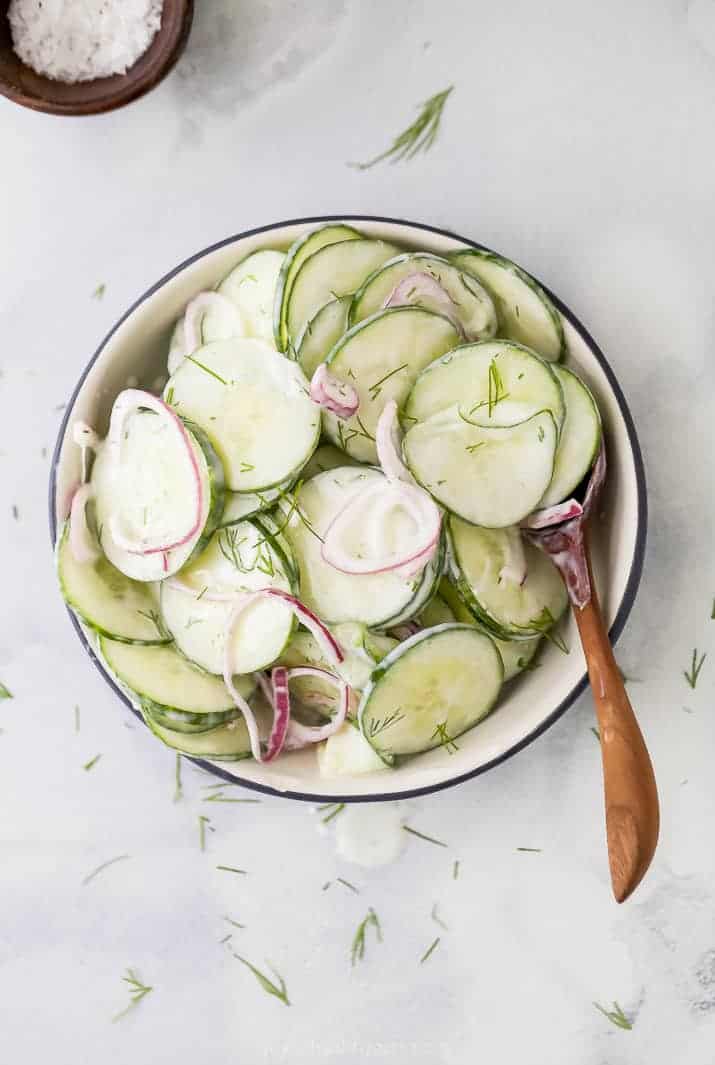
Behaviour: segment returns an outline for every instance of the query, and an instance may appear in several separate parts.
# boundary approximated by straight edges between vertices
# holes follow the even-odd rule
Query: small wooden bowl
[[[175,64],[186,44],[193,19],[194,0],[164,0],[161,26],[149,48],[126,73],[72,84],[68,84],[42,76],[23,63],[13,50],[9,22],[7,16],[10,0],[0,0],[0,92],[14,102],[31,109],[52,114],[77,116],[95,114],[119,108],[146,93],[159,83]]]

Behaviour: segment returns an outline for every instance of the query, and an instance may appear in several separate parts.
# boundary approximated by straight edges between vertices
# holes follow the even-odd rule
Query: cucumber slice
[[[97,633],[122,642],[151,645],[171,642],[171,637],[162,628],[154,598],[147,584],[132,581],[117,569],[102,555],[95,562],[79,563],[74,558],[69,542],[69,522],[66,522],[60,534],[57,551],[58,576],[62,593],[66,602],[83,622]]]
[[[186,354],[184,317],[183,314],[176,323],[171,335],[167,360],[167,370],[170,376],[184,360]]]
[[[223,528],[237,524],[241,521],[271,509],[276,503],[292,486],[292,480],[288,480],[281,485],[274,488],[269,488],[257,493],[239,492],[227,492],[222,516],[218,527]]]
[[[251,753],[250,741],[244,720],[241,716],[215,728],[195,734],[186,734],[164,727],[149,710],[144,710],[143,714],[145,722],[154,735],[170,748],[190,757],[205,758],[221,761],[234,761],[250,757]]]
[[[219,340],[246,336],[246,323],[240,312],[232,303],[226,302],[219,306],[213,305],[206,309],[202,315],[200,328],[202,345]]]
[[[474,627],[452,623],[425,630],[399,645],[377,668],[360,704],[358,719],[362,733],[378,753],[395,756],[416,754],[443,745],[447,746],[487,715],[497,699],[503,681],[503,668],[500,656],[492,640]]]
[[[296,240],[289,250],[282,265],[276,287],[274,305],[274,339],[278,351],[286,351],[288,344],[287,317],[288,301],[295,277],[305,261],[321,248],[333,243],[361,239],[362,235],[350,226],[338,224],[324,226],[305,235]]]
[[[298,496],[298,510],[292,515],[285,531],[299,568],[302,601],[329,625],[347,621],[357,621],[371,627],[379,627],[412,602],[422,581],[419,577],[408,581],[393,573],[362,575],[349,575],[339,572],[323,560],[321,553],[321,538],[334,517],[354,496],[382,478],[381,472],[366,467],[344,467],[319,474],[303,485]]]
[[[352,297],[348,295],[330,301],[320,308],[306,325],[296,344],[296,357],[307,378],[311,378],[320,363],[325,361],[333,347],[347,329],[347,319]]]
[[[99,637],[99,650],[110,671],[140,700],[149,700],[165,710],[183,711],[192,714],[212,714],[218,712],[235,712],[235,706],[222,681],[196,669],[171,645],[149,647],[122,643]],[[256,687],[252,677],[235,678],[238,690],[247,698]]]
[[[126,576],[141,582],[156,582],[175,574],[196,553],[200,553],[215,529],[222,513],[224,500],[224,482],[222,465],[208,439],[198,426],[184,422],[202,482],[204,503],[201,528],[189,542],[165,554],[142,555],[128,551],[116,543],[111,532],[111,519],[117,515],[139,535],[156,535],[157,528],[169,533],[184,529],[190,524],[195,488],[188,464],[177,456],[176,434],[162,431],[163,420],[150,412],[133,414],[128,420],[120,470],[116,473],[107,446],[100,447],[95,457],[91,477],[98,540],[109,561]]]
[[[162,727],[178,733],[193,734],[204,732],[237,719],[242,715],[237,709],[204,714],[198,714],[166,708],[147,699],[141,699],[141,709],[151,714],[152,720]]]
[[[441,593],[444,579],[440,581],[439,592],[432,599],[420,616],[419,621],[423,628],[429,628],[438,625],[457,621],[464,621],[465,619],[456,615],[445,600]],[[468,620],[471,622],[471,616]]]
[[[529,349],[513,343],[497,340],[465,345],[445,355],[426,369],[417,379],[405,405],[403,417],[407,426],[425,420],[440,411],[457,406],[464,417],[473,423],[485,426],[511,426],[523,421],[540,411],[550,410],[559,428],[566,414],[562,389],[550,365]]]
[[[447,522],[450,541],[452,576],[460,595],[475,618],[502,639],[522,639],[543,634],[557,622],[567,609],[568,597],[564,582],[550,558],[527,541],[523,544],[527,562],[527,576],[522,585],[499,577],[509,553],[509,536],[507,530],[479,528],[451,515]]]
[[[184,417],[189,417],[204,429],[222,459],[228,487],[233,491],[254,492],[279,485],[294,475],[307,461],[317,445],[320,433],[320,411],[310,398],[306,379],[297,365],[281,356],[264,342],[254,339],[235,339],[211,343],[188,357],[169,380],[165,394]]]
[[[501,639],[483,626],[466,606],[455,587],[446,577],[440,582],[440,597],[459,623],[476,625],[488,633],[494,641],[501,656],[504,668],[504,679],[505,683],[529,667],[541,642],[541,636],[536,636],[531,638],[507,640]]]
[[[302,477],[305,482],[320,473],[341,467],[360,464],[344,452],[330,444],[319,446],[301,472]]]
[[[292,668],[307,666],[323,670],[331,674],[340,674],[355,690],[351,693],[350,714],[356,711],[359,697],[358,690],[367,680],[374,665],[373,660],[367,659],[364,665],[360,663],[356,649],[347,647],[341,640],[341,644],[346,652],[346,659],[339,669],[325,657],[320,646],[311,634],[303,629],[295,633],[276,664]],[[302,705],[318,713],[322,719],[330,719],[335,709],[338,697],[338,688],[331,680],[317,676],[291,678],[291,691]],[[352,685],[356,678],[363,682],[359,685]]]
[[[444,317],[417,307],[403,307],[383,311],[359,323],[345,334],[330,354],[328,364],[331,374],[358,390],[359,408],[355,416],[342,420],[330,414],[324,415],[325,431],[340,448],[362,462],[376,463],[377,455],[374,440],[376,425],[385,404],[393,398],[400,407],[423,369],[458,343],[459,337],[452,324]]]
[[[365,739],[360,730],[351,722],[347,722],[323,743],[318,746],[317,754],[319,773],[323,777],[362,775],[368,773],[387,770],[390,766],[387,761],[380,757]]]
[[[326,302],[355,292],[369,274],[400,251],[394,246],[383,241],[360,238],[328,244],[305,259],[295,277],[289,294],[285,321],[288,343],[295,345],[307,324]]]
[[[269,249],[263,249],[249,255],[236,266],[218,286],[218,292],[228,298],[237,307],[244,325],[245,333],[228,335],[244,335],[261,339],[273,345],[273,307],[278,279],[286,257],[284,253]],[[223,339],[222,335],[205,337],[204,341]]]
[[[461,325],[464,335],[472,339],[490,338],[497,332],[497,316],[491,297],[484,287],[470,275],[445,259],[425,253],[407,253],[389,261],[368,277],[353,298],[349,315],[349,325],[352,326],[381,310],[400,281],[413,274],[425,273],[438,282],[452,300],[454,315]],[[419,296],[414,304],[441,314],[441,308],[427,296]]]
[[[553,369],[561,385],[565,401],[566,413],[556,453],[552,480],[539,506],[544,507],[553,505],[567,498],[585,477],[595,461],[600,447],[602,431],[599,411],[592,395],[584,383],[571,371],[561,366],[554,366]]]
[[[409,429],[403,440],[404,457],[414,477],[441,503],[453,513],[476,525],[497,528],[515,525],[535,509],[551,481],[557,442],[557,428],[550,411],[543,411],[516,425],[509,427],[484,428],[467,424],[455,408],[435,415]]]
[[[415,618],[427,607],[437,590],[445,559],[445,544],[444,537],[441,537],[435,556],[422,572],[421,579],[411,600],[405,605],[403,609],[376,627],[383,629],[390,629]]]
[[[560,360],[565,350],[563,327],[560,315],[549,298],[536,281],[509,260],[493,253],[477,249],[470,249],[452,255],[451,259],[459,268],[469,273],[483,284],[490,293],[495,304],[499,321],[499,335],[521,343],[531,348],[550,361]]]
[[[180,588],[170,582],[162,582],[160,605],[164,623],[173,636],[178,649],[192,662],[210,673],[220,675],[223,671],[226,629],[234,607],[234,601],[217,601],[210,598],[212,594],[248,592],[271,586],[293,594],[296,590],[292,577],[292,565],[275,541],[254,522],[244,521],[235,526],[217,532],[206,549],[193,564],[182,571]],[[294,625],[293,613],[281,600],[264,598],[249,605],[234,628],[232,659],[236,673],[246,674],[265,668],[279,656],[290,638]]]

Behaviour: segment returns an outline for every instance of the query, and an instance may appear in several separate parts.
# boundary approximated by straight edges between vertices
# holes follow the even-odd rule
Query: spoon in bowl
[[[655,852],[659,830],[659,803],[653,767],[640,729],[625,689],[624,680],[615,660],[600,607],[593,577],[588,540],[588,521],[605,479],[606,459],[603,444],[591,473],[582,505],[574,500],[534,514],[525,524],[524,532],[533,543],[551,557],[565,581],[581,639],[598,719],[603,771],[607,843],[613,893],[619,904],[630,896],[645,875]]]

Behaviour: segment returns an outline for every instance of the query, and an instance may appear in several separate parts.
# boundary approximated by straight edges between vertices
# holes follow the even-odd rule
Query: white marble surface
[[[74,121],[33,114],[0,100],[2,170],[0,284],[0,530],[6,563],[0,633],[0,678],[15,694],[0,710],[0,1043],[3,1060],[21,1065],[307,1062],[527,1062],[531,1065],[711,1065],[715,1059],[715,808],[713,680],[715,667],[712,470],[715,21],[714,0],[577,0],[466,2],[200,0],[191,45],[176,71],[154,94],[115,115]],[[603,841],[598,754],[588,696],[532,747],[488,775],[408,808],[411,824],[448,842],[448,850],[412,838],[396,863],[371,872],[337,857],[333,831],[320,832],[310,807],[273,798],[254,805],[205,804],[200,774],[185,768],[183,800],[172,802],[174,762],[119,706],[84,657],[54,587],[46,524],[46,478],[61,405],[97,341],[136,295],[181,258],[231,232],[281,218],[338,211],[404,216],[450,227],[497,247],[539,273],[582,316],[608,354],[631,402],[647,459],[652,517],[643,588],[619,650],[656,764],[663,806],[662,842],[651,875],[631,902],[619,909],[610,899]],[[422,99],[451,82],[455,83],[438,146],[410,164],[358,172],[344,165],[379,151]],[[230,930],[232,946],[261,966],[267,957],[287,980],[291,1008],[268,996],[219,941]],[[380,917],[384,936],[351,971],[350,938],[371,905]],[[156,989],[119,1024],[110,1019],[128,1000],[120,978],[129,965]],[[681,675],[695,646],[710,653],[695,692]],[[615,1028],[594,1007],[618,1001],[635,1022],[631,1032]],[[82,885],[92,868],[122,853],[132,856]],[[198,815],[212,818],[205,854],[198,849]],[[442,943],[423,966],[418,958],[437,933]],[[216,871],[219,862],[246,868],[247,877]],[[339,875],[358,886],[357,895],[333,881]],[[448,931],[429,918],[435,901]],[[74,704],[81,707],[81,731],[74,733]],[[229,929],[225,913],[247,926]]]

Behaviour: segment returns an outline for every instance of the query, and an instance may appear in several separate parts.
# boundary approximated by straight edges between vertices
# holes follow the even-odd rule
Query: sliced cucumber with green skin
[[[350,465],[361,465],[343,451],[330,444],[325,444],[318,447],[306,465],[301,472],[302,480],[307,481],[320,473]]]
[[[102,445],[96,454],[91,479],[97,536],[104,554],[115,567],[132,579],[144,582],[156,582],[172,576],[196,554],[201,552],[213,533],[222,514],[225,496],[223,467],[206,434],[195,424],[184,421],[201,480],[203,503],[199,530],[187,543],[168,552],[143,555],[127,550],[116,542],[112,533],[112,519],[119,515],[131,524],[137,535],[152,534],[158,524],[169,534],[190,526],[196,491],[192,476],[185,476],[181,468],[189,465],[180,461],[177,454],[176,434],[164,437],[158,430],[161,419],[147,411],[131,416],[128,422],[122,457],[122,468],[118,477],[108,446]]]
[[[191,661],[210,673],[219,675],[223,673],[227,626],[235,606],[234,600],[214,600],[211,595],[230,595],[269,587],[292,593],[296,591],[292,576],[292,566],[276,543],[256,522],[244,521],[233,527],[217,532],[202,555],[182,572],[180,583],[162,582],[160,603],[163,622],[173,636],[179,650]],[[279,656],[290,638],[294,627],[294,613],[279,599],[266,597],[249,604],[233,628],[231,659],[236,673],[247,674],[267,667]]]
[[[406,428],[448,408],[458,407],[462,415],[472,423],[487,426],[510,426],[523,421],[540,411],[550,410],[559,429],[566,413],[561,386],[550,365],[532,351],[522,346],[508,341],[494,340],[465,345],[435,361],[417,378],[404,407],[403,416]]]
[[[171,645],[153,646],[130,645],[99,637],[99,648],[101,656],[112,673],[140,700],[148,700],[161,706],[165,710],[183,711],[192,714],[209,714],[236,710],[232,698],[221,680],[196,669]],[[242,677],[235,680],[239,690],[248,697],[256,686],[252,677]]]
[[[377,752],[395,756],[414,755],[443,745],[447,747],[486,716],[494,706],[503,682],[503,667],[500,655],[491,639],[474,627],[452,623],[425,630],[403,642],[377,668],[361,700],[358,716],[361,732]]]
[[[495,635],[478,621],[462,600],[456,588],[446,577],[440,582],[440,596],[452,613],[454,619],[461,623],[477,625],[489,634],[494,641],[501,656],[504,668],[504,679],[505,683],[529,667],[541,643],[541,636],[523,639],[505,640]]]
[[[567,609],[568,597],[564,582],[550,558],[527,541],[524,545],[527,564],[527,576],[522,584],[499,577],[509,553],[509,538],[506,530],[479,528],[451,515],[447,521],[450,544],[450,560],[453,580],[461,597],[475,618],[502,639],[511,640],[543,635],[557,622]]]
[[[375,628],[391,629],[408,621],[415,619],[428,605],[437,591],[445,560],[445,538],[441,536],[435,555],[422,572],[421,578],[415,589],[415,593],[410,601],[397,613]]]
[[[382,479],[383,473],[366,467],[344,467],[319,474],[303,484],[298,497],[298,512],[293,512],[285,532],[300,570],[301,600],[326,623],[334,624],[346,621],[359,621],[370,627],[379,627],[412,602],[422,582],[420,576],[408,581],[392,572],[364,575],[348,575],[340,572],[323,560],[321,553],[322,538],[333,519],[354,496]]]
[[[563,327],[560,315],[545,292],[531,277],[509,260],[493,253],[478,249],[469,249],[453,254],[450,258],[461,269],[469,273],[481,282],[490,293],[495,304],[499,321],[499,335],[521,343],[531,348],[551,362],[561,358],[565,349]]]
[[[273,344],[273,306],[278,279],[286,257],[284,253],[270,249],[263,249],[249,255],[236,266],[218,286],[218,292],[229,299],[238,309],[244,324],[246,336],[259,338]],[[210,339],[220,339],[217,337],[205,337],[205,342]]]
[[[362,239],[362,234],[348,225],[337,224],[324,226],[305,235],[296,240],[287,253],[279,274],[275,292],[274,305],[274,339],[278,351],[286,351],[288,344],[287,315],[288,301],[296,275],[305,261],[321,248],[330,244],[351,240]]]
[[[552,480],[539,506],[544,507],[553,505],[567,498],[582,481],[594,463],[599,451],[602,433],[600,415],[594,399],[587,387],[573,372],[562,366],[554,366],[553,369],[561,385],[565,399],[566,413],[556,453]]]
[[[296,343],[296,359],[306,375],[310,379],[320,363],[326,360],[330,352],[347,328],[347,319],[352,297],[348,295],[330,301],[320,308],[306,325]]]
[[[174,732],[189,734],[204,732],[237,719],[241,716],[237,709],[204,714],[191,713],[167,708],[148,699],[141,699],[141,708],[151,714],[153,720],[159,725]],[[248,691],[249,696],[251,693],[249,684],[242,684],[243,689]],[[247,681],[251,678],[240,678]]]
[[[350,327],[381,310],[397,285],[406,278],[414,274],[425,273],[435,281],[446,292],[452,303],[451,312],[459,322],[465,336],[475,339],[493,337],[497,331],[497,316],[491,297],[484,287],[469,274],[465,274],[459,267],[440,257],[424,253],[407,253],[389,261],[368,277],[354,296],[350,307],[349,322]],[[414,299],[414,304],[437,313],[444,313],[437,304],[432,305],[429,296],[423,295]]]
[[[403,307],[385,310],[359,323],[345,334],[331,352],[327,363],[330,373],[356,390],[359,397],[359,408],[355,415],[344,420],[328,413],[324,417],[325,431],[337,446],[361,462],[376,463],[377,455],[374,438],[378,420],[386,403],[392,399],[401,407],[422,370],[460,341],[454,326],[445,318],[418,307]]]
[[[318,747],[317,756],[319,772],[322,777],[361,775],[389,769],[391,765],[375,751],[365,739],[360,730],[351,722],[346,722],[342,727]]]
[[[209,730],[193,734],[182,733],[162,726],[150,711],[144,710],[143,715],[147,726],[166,746],[190,757],[206,758],[218,761],[234,761],[251,757],[251,746],[245,722],[242,716]]]
[[[218,528],[224,528],[236,524],[241,521],[271,509],[282,496],[292,487],[293,481],[289,480],[274,488],[266,489],[258,493],[238,492],[227,492],[222,516]]]
[[[428,628],[455,621],[455,620],[464,621],[465,619],[455,614],[443,597],[442,592],[443,578],[440,582],[438,593],[432,599],[420,616],[419,621],[424,628]]]
[[[59,582],[64,599],[81,621],[97,633],[122,642],[151,645],[169,643],[172,637],[162,628],[154,598],[147,584],[133,581],[118,570],[102,555],[96,561],[77,563],[69,544],[69,521],[62,527],[57,548],[57,563]]]
[[[307,380],[297,365],[281,356],[264,342],[251,338],[220,341],[206,346],[187,358],[169,380],[164,396],[182,416],[189,418],[203,428],[221,458],[228,486],[232,491],[253,492],[276,486],[293,477],[308,460],[318,444],[320,432],[320,409],[310,399]]]
[[[330,300],[354,293],[371,272],[398,253],[399,249],[383,241],[360,238],[342,241],[322,247],[303,262],[295,277],[289,294],[285,321],[287,332],[288,343],[295,345],[307,324],[324,304]]]
[[[537,507],[552,478],[558,434],[556,425],[550,411],[543,411],[514,426],[487,428],[469,425],[454,408],[435,415],[409,429],[403,440],[403,451],[406,462],[415,479],[451,512],[476,525],[499,528],[516,525]]]

